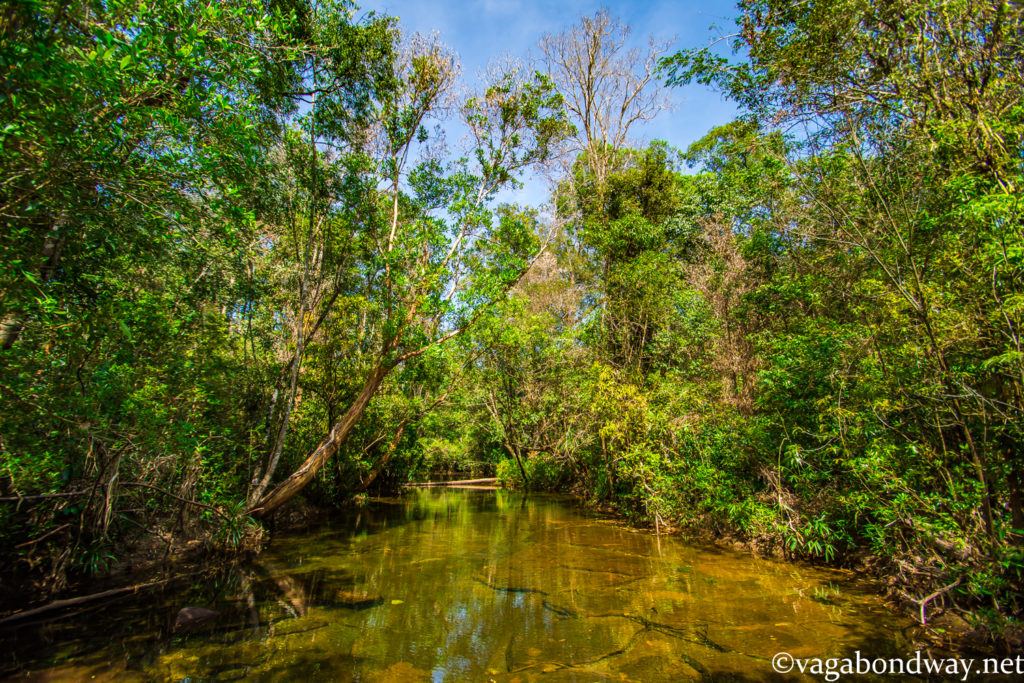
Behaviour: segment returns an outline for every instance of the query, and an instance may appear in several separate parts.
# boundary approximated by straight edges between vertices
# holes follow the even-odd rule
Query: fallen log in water
[[[179,577],[172,578],[136,585],[108,590],[93,594],[73,598],[56,600],[43,606],[14,613],[0,619],[0,627],[5,627],[9,624],[42,614],[61,610],[84,603],[111,597],[138,592],[147,589],[166,584]]]
[[[433,482],[428,482],[408,483],[403,486],[407,487],[439,487],[454,486],[477,485],[492,485],[497,483],[498,479],[496,477],[492,478],[487,478],[460,480]]]

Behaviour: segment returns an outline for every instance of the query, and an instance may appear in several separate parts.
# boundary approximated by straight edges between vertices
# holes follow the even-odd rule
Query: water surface
[[[413,491],[403,498],[382,500],[311,531],[277,537],[255,563],[234,567],[211,578],[119,600],[58,620],[0,633],[4,643],[0,674],[28,676],[41,680],[89,680],[572,681],[784,680],[772,672],[769,658],[783,650],[797,657],[837,657],[859,651],[876,657],[906,651],[910,624],[886,612],[871,588],[851,574],[767,560],[635,530],[583,510],[566,498],[501,491],[429,489]]]

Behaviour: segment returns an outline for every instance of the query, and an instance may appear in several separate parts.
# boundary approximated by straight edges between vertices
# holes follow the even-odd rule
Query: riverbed
[[[771,657],[783,651],[796,657],[895,656],[912,650],[913,624],[885,609],[874,587],[853,573],[769,560],[634,529],[583,508],[569,498],[498,490],[422,489],[342,514],[315,529],[277,536],[258,559],[188,583],[128,597],[1,635],[4,651],[0,674],[41,680],[466,681],[578,681],[793,680],[772,672]]]

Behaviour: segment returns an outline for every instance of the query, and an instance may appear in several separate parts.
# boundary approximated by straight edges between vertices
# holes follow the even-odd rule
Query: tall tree
[[[388,374],[399,365],[456,336],[517,282],[539,250],[534,217],[508,207],[490,210],[495,194],[527,166],[547,158],[566,128],[560,100],[549,80],[539,74],[530,79],[507,73],[478,96],[469,99],[459,110],[472,135],[471,156],[447,165],[430,153],[426,122],[445,108],[455,73],[454,59],[438,44],[417,39],[409,41],[394,68],[394,90],[378,94],[378,116],[366,140],[366,173],[375,187],[373,212],[366,216],[362,261],[372,316],[365,379],[348,408],[299,467],[256,503],[252,513],[264,515],[281,506],[313,479],[347,437]],[[416,163],[417,150],[427,155]]]
[[[296,119],[271,154],[271,160],[258,184],[264,192],[258,211],[263,236],[276,260],[275,274],[281,298],[276,301],[278,314],[289,329],[286,360],[279,370],[270,398],[264,433],[265,465],[254,475],[247,498],[250,506],[262,496],[274,478],[287,438],[307,347],[330,318],[337,301],[359,284],[355,271],[359,254],[359,231],[373,210],[372,188],[361,171],[366,133],[372,122],[372,109],[378,96],[394,88],[395,28],[393,20],[379,18],[357,27],[350,24],[348,14],[328,4],[316,6],[309,19],[309,41],[314,48],[303,55],[302,82],[293,94],[307,105],[307,111]]]
[[[547,73],[564,96],[566,109],[576,130],[570,151],[573,156],[582,155],[599,183],[603,183],[615,160],[614,152],[629,145],[630,129],[649,120],[668,107],[668,100],[655,79],[660,57],[667,51],[667,44],[649,38],[647,50],[627,49],[631,28],[602,10],[591,16],[583,16],[576,25],[558,34],[546,34],[540,41],[541,61]]]

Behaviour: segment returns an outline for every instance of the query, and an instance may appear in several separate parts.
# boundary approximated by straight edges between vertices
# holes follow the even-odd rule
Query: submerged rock
[[[198,607],[186,607],[179,610],[174,624],[173,631],[176,634],[186,633],[219,616],[220,612],[206,608]]]

